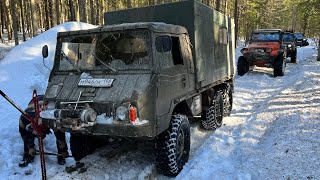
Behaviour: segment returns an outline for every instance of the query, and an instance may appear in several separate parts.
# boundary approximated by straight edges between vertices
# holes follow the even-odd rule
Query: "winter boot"
[[[34,156],[32,156],[28,153],[24,153],[22,162],[20,164],[19,162],[19,167],[24,167],[28,166],[28,164],[33,162],[34,158]]]

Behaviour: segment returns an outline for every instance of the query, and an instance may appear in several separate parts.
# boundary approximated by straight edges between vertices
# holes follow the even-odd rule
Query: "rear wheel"
[[[166,131],[159,135],[156,139],[155,145],[156,157],[156,165],[159,172],[164,175],[169,176],[175,176],[179,174],[183,167],[186,162],[188,161],[190,148],[190,127],[188,119],[185,115],[178,114],[172,116],[171,122],[169,127]]]
[[[240,76],[243,76],[245,74],[249,71],[249,64],[245,58],[244,56],[240,56],[238,60],[237,68],[238,72],[239,77]]]
[[[232,88],[230,84],[227,84],[226,88],[223,89],[223,94],[222,92],[223,100],[223,115],[224,117],[229,116],[230,116],[232,108],[233,100],[233,95]]]
[[[223,118],[224,107],[223,106],[223,97],[221,92],[220,91],[216,91],[214,95],[212,104],[207,109],[203,111],[202,116],[202,121],[201,119],[202,126],[206,129],[211,130],[215,130],[220,127],[221,127]]]
[[[275,59],[274,68],[274,77],[280,76],[284,76],[285,68],[286,64],[285,63],[284,58],[282,54],[281,54]]]
[[[297,51],[296,49],[291,55],[291,63],[296,63]]]

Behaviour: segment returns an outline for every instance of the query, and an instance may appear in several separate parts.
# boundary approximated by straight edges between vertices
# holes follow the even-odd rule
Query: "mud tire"
[[[249,64],[247,60],[246,60],[244,56],[240,56],[238,60],[237,68],[238,72],[238,73],[239,76],[243,76],[245,74],[249,71]]]
[[[172,116],[169,128],[158,136],[155,140],[156,164],[157,169],[162,175],[174,177],[178,175],[189,158],[190,144],[190,127],[188,119],[185,115],[177,114]]]
[[[296,63],[297,51],[296,49],[295,51],[292,55],[291,53],[291,63]]]
[[[274,66],[274,77],[280,76],[284,76],[285,68],[286,64],[285,63],[284,58],[282,54],[281,54],[276,58]]]
[[[76,161],[80,161],[81,159],[85,157],[89,154],[91,154],[95,151],[96,147],[95,142],[92,136],[85,135],[72,133],[70,135],[70,147],[72,154],[72,155]]]
[[[224,117],[229,116],[230,116],[232,108],[233,102],[233,95],[232,88],[230,84],[226,84],[228,85],[222,90],[223,94],[222,92],[223,102],[223,115]]]
[[[220,91],[216,91],[214,95],[212,105],[204,111],[203,110],[201,123],[204,129],[211,130],[215,130],[220,127],[221,127],[223,119],[224,109],[223,104],[223,97],[221,92]]]

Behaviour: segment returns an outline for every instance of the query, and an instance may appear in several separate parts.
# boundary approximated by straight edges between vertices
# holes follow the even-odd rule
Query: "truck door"
[[[157,114],[161,116],[169,113],[171,103],[173,99],[180,97],[187,93],[190,86],[188,74],[188,63],[182,55],[182,50],[181,46],[182,40],[181,36],[177,35],[166,35],[160,34],[155,36],[155,53],[154,53],[156,61],[159,65],[160,68],[157,87]]]

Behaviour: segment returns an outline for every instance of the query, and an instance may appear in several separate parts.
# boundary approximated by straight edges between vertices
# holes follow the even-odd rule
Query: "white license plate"
[[[80,79],[80,82],[79,80],[78,86],[82,86],[97,87],[111,87],[112,83],[113,83],[114,79]]]

